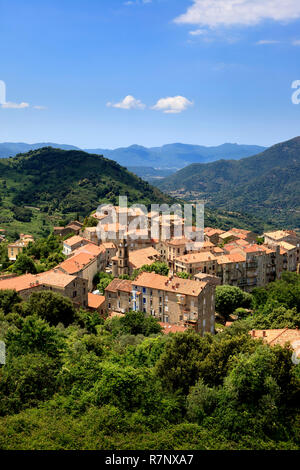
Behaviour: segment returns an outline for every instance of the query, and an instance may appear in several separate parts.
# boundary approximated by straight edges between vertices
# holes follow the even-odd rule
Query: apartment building
[[[188,274],[194,275],[200,272],[215,275],[217,274],[217,257],[210,252],[201,252],[197,253],[192,253],[182,256],[175,258],[175,273],[184,272]]]
[[[123,313],[127,312],[131,310],[131,302],[132,282],[128,280],[114,279],[105,290],[105,297],[106,307],[109,313],[114,312],[119,313]]]
[[[214,333],[215,311],[215,286],[204,282],[183,279],[171,276],[170,277],[162,276],[157,274],[144,272],[140,274],[136,280],[132,282],[132,299],[131,306],[133,311],[139,310],[155,317],[160,321],[165,323],[176,324],[191,325],[201,334],[208,332]]]

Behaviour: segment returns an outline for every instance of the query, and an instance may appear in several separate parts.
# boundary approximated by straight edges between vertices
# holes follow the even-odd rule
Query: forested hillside
[[[22,301],[14,291],[0,291],[0,339],[5,341],[7,348],[6,366],[0,366],[0,449],[92,450],[97,449],[140,450],[202,450],[223,449],[276,450],[299,449],[299,394],[300,366],[292,362],[292,350],[288,345],[271,347],[252,337],[249,333],[250,328],[283,328],[282,324],[295,328],[300,325],[299,275],[288,273],[282,280],[252,294],[253,314],[216,334],[201,337],[193,331],[165,336],[156,320],[139,312],[127,312],[122,318],[102,319],[97,312],[75,311],[70,299],[48,291],[34,293],[28,301]],[[216,308],[228,314],[240,304],[231,305],[221,288],[240,289],[220,285]],[[242,316],[250,314],[240,307],[236,312]],[[245,294],[241,291],[242,302]]]
[[[237,161],[228,161],[222,160],[208,164],[193,164],[164,179],[155,183],[159,188],[174,195],[194,200],[204,198],[210,207],[222,209],[228,211],[239,211],[255,216],[262,217],[269,222],[276,220],[278,226],[284,226],[292,228],[300,228],[300,137],[274,146],[260,154]]]

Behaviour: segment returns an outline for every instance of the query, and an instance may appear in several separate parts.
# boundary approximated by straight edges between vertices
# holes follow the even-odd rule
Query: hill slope
[[[129,203],[142,203],[146,205],[154,203],[173,203],[172,199],[114,162],[97,155],[88,154],[82,151],[66,151],[47,147],[8,159],[0,160],[0,223],[3,228],[16,219],[22,221],[22,212],[27,213],[26,206],[30,206],[31,210],[46,214],[53,219],[55,225],[55,219],[78,214],[84,217],[103,202],[110,202],[117,205],[119,195],[127,195]]]
[[[300,228],[300,136],[289,141],[278,144],[255,156],[236,161],[228,161],[222,160],[208,164],[193,164],[156,183],[159,188],[172,194],[190,199],[198,199],[203,198],[208,201],[210,207],[217,207],[224,210],[241,211],[275,221],[277,225],[285,224],[293,228]]]

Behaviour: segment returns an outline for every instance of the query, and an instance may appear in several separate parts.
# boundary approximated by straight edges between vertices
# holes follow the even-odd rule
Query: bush
[[[252,298],[251,294],[246,293],[239,288],[234,286],[225,285],[221,286],[216,286],[216,309],[218,313],[227,318],[238,308],[250,308],[252,304]]]

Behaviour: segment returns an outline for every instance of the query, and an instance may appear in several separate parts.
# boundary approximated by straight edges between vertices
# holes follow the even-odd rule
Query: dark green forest
[[[103,319],[96,313],[75,310],[70,300],[52,292],[33,293],[28,301],[22,301],[14,291],[1,291],[0,296],[0,339],[5,341],[7,349],[7,362],[0,370],[0,449],[131,449],[191,450],[200,449],[299,449],[300,425],[300,366],[291,361],[292,351],[288,345],[271,347],[248,335],[251,328],[281,328],[288,318],[290,329],[300,325],[300,280],[296,274],[287,273],[281,280],[269,285],[267,289],[258,289],[249,297],[235,292],[230,303],[226,289],[218,292],[217,309],[228,314],[235,312],[242,316],[231,327],[218,329],[218,334],[201,337],[193,331],[164,335],[155,319],[140,312],[129,312],[123,318]]]
[[[261,218],[267,223],[272,223],[275,219],[278,226],[285,226],[292,229],[300,228],[300,187],[299,183],[300,177],[300,136],[289,141],[276,145],[257,155],[236,161],[232,160],[220,160],[216,162],[205,164],[193,164],[160,181],[155,183],[161,190],[172,192],[180,190],[182,197],[193,199],[197,198],[206,200],[210,209],[220,209],[226,211],[238,211],[242,213]]]

